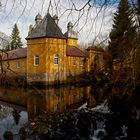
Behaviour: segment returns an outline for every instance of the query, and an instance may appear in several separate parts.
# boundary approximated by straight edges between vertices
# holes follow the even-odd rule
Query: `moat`
[[[27,132],[25,139],[33,139],[37,140],[39,139],[43,140],[47,138],[48,140],[53,138],[57,140],[73,138],[79,140],[84,137],[85,140],[92,139],[96,139],[100,140],[103,138],[110,140],[114,139],[114,138],[118,139],[130,137],[131,140],[134,137],[139,138],[140,117],[139,100],[139,94],[133,97],[131,103],[128,95],[118,96],[110,94],[110,92],[103,90],[103,86],[96,87],[93,83],[92,85],[83,87],[79,86],[65,86],[57,87],[35,88],[37,87],[29,88],[17,88],[13,87],[7,88],[1,87],[0,90],[0,139],[4,140],[3,135],[6,130],[13,132],[13,140],[19,140],[21,135],[19,135],[21,128]],[[43,129],[42,135],[39,134],[40,129]],[[81,106],[84,107],[81,110]],[[47,134],[44,135],[46,132],[47,129]]]
[[[63,112],[68,109],[76,109],[80,106],[86,102],[87,102],[88,106],[93,107],[94,107],[98,104],[102,103],[106,98],[106,95],[99,94],[94,96],[92,86],[81,87],[69,86],[68,87],[50,88],[41,89],[33,88],[35,89],[14,88],[8,88],[0,87],[0,139],[3,139],[3,135],[4,131],[8,130],[12,131],[15,135],[17,135],[19,130],[28,120],[32,120],[37,116],[41,114],[53,112]]]

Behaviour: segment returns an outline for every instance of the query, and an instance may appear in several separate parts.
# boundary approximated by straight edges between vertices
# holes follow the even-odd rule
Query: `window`
[[[83,58],[80,62],[80,66],[83,66],[84,64],[84,60]]]
[[[16,63],[16,67],[19,68],[20,66],[20,62],[18,60]]]
[[[54,111],[57,111],[59,107],[58,104],[54,104]]]
[[[59,56],[60,55],[56,54],[54,56],[54,64],[58,64],[59,60]]]
[[[37,115],[39,114],[40,107],[35,104],[34,107],[34,114]]]
[[[73,59],[73,65],[76,66],[76,59]]]
[[[10,69],[12,68],[12,64],[9,63],[8,66],[9,70]]]
[[[34,57],[34,66],[38,66],[39,64],[39,57],[40,56],[36,55]]]

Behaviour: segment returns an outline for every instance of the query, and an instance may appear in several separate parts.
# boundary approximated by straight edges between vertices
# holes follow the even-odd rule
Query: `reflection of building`
[[[14,75],[15,74],[21,74],[27,77],[27,79],[28,83],[35,82],[42,82],[48,84],[54,83],[55,81],[59,81],[61,82],[66,80],[69,75],[76,75],[81,73],[85,71],[85,70],[89,71],[92,67],[97,67],[100,69],[102,69],[103,62],[102,55],[103,50],[99,49],[94,49],[91,47],[88,48],[86,52],[82,51],[79,47],[77,43],[78,38],[77,37],[77,33],[73,30],[73,25],[70,21],[67,26],[67,33],[63,34],[58,25],[58,17],[55,15],[53,18],[48,12],[47,15],[42,19],[41,15],[39,14],[36,16],[35,21],[35,25],[30,27],[28,35],[26,39],[27,41],[27,48],[22,48],[7,52],[2,54],[3,64],[5,71],[8,69],[9,72]]]
[[[27,101],[27,107],[29,118],[33,118],[37,115],[44,113],[53,112],[57,111],[62,112],[66,110],[68,106],[76,104],[86,99],[88,99],[90,103],[89,104],[89,105],[93,105],[95,100],[94,101],[94,97],[90,94],[90,87],[80,87],[82,88],[76,87],[63,87],[59,88],[50,88],[46,90],[41,90],[42,94],[33,94],[30,96],[29,97]]]
[[[53,88],[41,89],[37,90],[31,89],[26,90],[19,88],[21,89],[9,88],[0,88],[0,97],[2,101],[5,101],[11,103],[12,107],[14,103],[14,106],[17,110],[18,108],[22,110],[26,108],[27,108],[29,118],[33,119],[34,117],[43,113],[53,112],[57,111],[62,112],[66,110],[69,105],[71,109],[71,104],[73,109],[74,106],[74,109],[80,106],[81,104],[82,103],[86,102],[88,103],[87,105],[91,107],[93,107],[99,102],[104,101],[104,98],[105,100],[107,96],[99,93],[100,94],[94,94],[93,89],[94,91],[94,87],[80,87],[68,86],[70,87]],[[78,104],[79,106],[77,106],[77,102]],[[12,92],[12,97],[11,95]]]

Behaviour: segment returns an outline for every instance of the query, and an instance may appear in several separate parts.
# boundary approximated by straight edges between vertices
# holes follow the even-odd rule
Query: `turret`
[[[73,26],[72,22],[69,22],[67,26],[67,37],[70,38],[77,39],[77,33],[73,30]]]
[[[73,29],[73,25],[72,22],[69,22],[67,26],[67,30],[69,31]]]
[[[53,17],[54,20],[56,24],[58,24],[59,20],[57,15],[55,14]]]
[[[67,25],[67,32],[64,34],[67,39],[67,45],[69,46],[73,46],[78,47],[77,42],[78,38],[77,37],[77,33],[73,30],[73,26],[72,22],[69,22]]]
[[[38,13],[35,18],[35,25],[39,25],[39,24],[42,20],[42,16]]]

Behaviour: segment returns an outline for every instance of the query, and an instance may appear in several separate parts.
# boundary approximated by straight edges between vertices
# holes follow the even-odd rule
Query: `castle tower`
[[[69,46],[73,46],[78,47],[77,43],[78,37],[77,38],[77,33],[74,31],[72,22],[69,22],[67,26],[67,32],[64,34],[67,39],[67,45]]]
[[[59,21],[59,20],[58,16],[55,14],[53,17],[54,20],[57,25]]]
[[[39,24],[42,20],[42,16],[38,13],[35,18],[35,24],[36,26],[39,25]]]
[[[26,39],[27,41],[27,50],[28,48],[27,57],[27,82],[29,83],[40,82],[44,84],[50,84],[59,81],[64,81],[66,77],[65,75],[66,71],[65,63],[66,53],[66,39],[65,37],[56,23],[49,13],[48,12],[42,20],[40,13],[35,18],[36,24],[33,28],[28,35]]]

